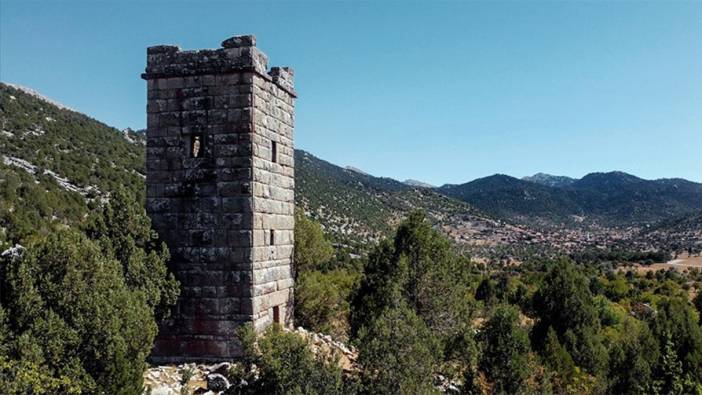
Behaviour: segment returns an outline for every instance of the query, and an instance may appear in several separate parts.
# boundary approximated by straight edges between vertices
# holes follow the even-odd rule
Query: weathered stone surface
[[[227,390],[230,386],[230,384],[226,377],[221,374],[217,373],[207,375],[207,389],[211,391],[217,391],[215,392],[223,391]]]
[[[156,362],[223,361],[236,357],[241,350],[234,333],[241,324],[253,321],[256,329],[263,329],[277,318],[283,323],[291,323],[292,289],[291,269],[294,220],[294,166],[293,157],[294,91],[292,70],[288,68],[267,69],[268,57],[256,48],[254,36],[238,36],[225,40],[222,48],[214,50],[184,51],[174,46],[157,46],[148,48],[146,72],[141,76],[147,80],[147,210],[157,231],[170,248],[172,256],[170,266],[181,283],[181,295],[170,319],[163,324],[153,351],[152,360]]]
[[[234,36],[223,41],[221,44],[223,48],[235,48],[256,46],[256,39],[254,35],[244,35],[242,36]]]

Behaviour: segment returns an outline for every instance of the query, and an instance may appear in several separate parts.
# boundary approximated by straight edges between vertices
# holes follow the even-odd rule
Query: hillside
[[[691,247],[696,252],[702,251],[702,209],[698,212],[665,220],[642,230],[638,238],[646,241],[650,244],[664,246],[673,251],[683,252]]]
[[[503,219],[534,224],[583,223],[590,224],[595,223],[606,226],[626,226],[651,224],[659,221],[692,213],[702,208],[702,184],[680,179],[645,180],[622,172],[591,173],[578,180],[557,182],[544,176],[522,180],[502,175],[497,175],[458,185],[448,185],[438,188],[440,192],[463,201]]]
[[[576,215],[580,214],[577,206],[568,194],[554,188],[504,175],[495,175],[483,178],[459,185],[445,185],[436,189],[441,193],[464,201],[497,217],[512,221],[517,221],[525,223],[544,220],[549,221],[564,219],[571,215]]]
[[[430,189],[410,185],[388,178],[376,177],[354,169],[340,167],[320,159],[305,151],[295,150],[296,170],[296,203],[307,211],[313,217],[322,223],[328,232],[344,238],[348,237],[353,239],[374,238],[389,231],[404,215],[415,209],[425,209],[429,216],[438,222],[443,223],[453,220],[455,216],[464,216],[473,217],[478,220],[483,219],[473,208],[464,203],[444,196]]]
[[[110,192],[121,186],[131,191],[141,198],[144,194],[144,164],[145,150],[137,135],[122,132],[84,115],[58,105],[30,90],[20,89],[0,83],[0,221],[3,231],[0,240],[15,243],[35,232],[41,232],[49,222],[71,224],[80,220],[86,212],[89,203],[95,199],[108,196]]]

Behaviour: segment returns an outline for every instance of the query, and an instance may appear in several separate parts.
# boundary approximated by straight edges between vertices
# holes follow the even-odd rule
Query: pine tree
[[[493,315],[483,328],[481,337],[484,343],[480,361],[480,367],[494,384],[494,392],[499,393],[515,393],[521,388],[529,373],[528,362],[529,342],[527,332],[518,325],[518,311],[512,306],[501,305],[495,311]]]

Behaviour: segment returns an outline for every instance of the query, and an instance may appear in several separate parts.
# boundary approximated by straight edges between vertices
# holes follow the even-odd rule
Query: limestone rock
[[[241,36],[234,36],[223,41],[220,45],[224,48],[234,48],[249,47],[256,46],[256,39],[254,35],[245,35]]]
[[[226,376],[232,366],[232,364],[228,362],[223,362],[210,366],[208,369],[211,373]]]
[[[223,391],[227,390],[230,386],[230,384],[226,377],[217,373],[207,375],[207,389],[216,392]]]

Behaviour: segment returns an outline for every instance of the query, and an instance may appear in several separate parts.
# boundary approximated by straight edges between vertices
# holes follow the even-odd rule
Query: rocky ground
[[[206,394],[211,395],[220,394],[232,385],[227,378],[227,373],[236,363],[224,362],[210,365],[193,363],[177,365],[153,366],[144,373],[144,394],[157,395]],[[340,366],[345,373],[351,373],[357,370],[356,364],[358,353],[352,346],[348,346],[341,342],[334,340],[331,336],[308,331],[300,327],[293,331],[308,340],[313,353],[330,353],[338,356]]]

